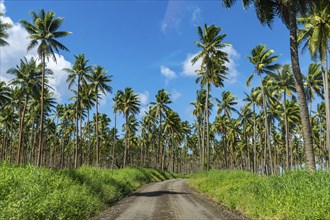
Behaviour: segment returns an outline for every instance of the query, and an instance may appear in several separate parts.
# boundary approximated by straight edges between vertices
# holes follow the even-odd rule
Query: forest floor
[[[119,220],[136,219],[150,219],[165,220],[169,219],[190,220],[196,219],[200,220],[207,219],[245,219],[238,214],[231,211],[227,208],[216,203],[189,187],[186,179],[175,179],[156,183],[152,183],[141,188],[127,197],[112,205],[111,207],[104,211],[98,216],[91,219],[96,220],[115,219]]]

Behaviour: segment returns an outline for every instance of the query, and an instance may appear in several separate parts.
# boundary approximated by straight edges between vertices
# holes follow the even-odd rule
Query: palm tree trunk
[[[79,125],[78,120],[79,116],[79,102],[80,84],[80,77],[78,74],[77,94],[76,107],[76,138],[74,154],[74,168],[77,168],[78,162],[78,155],[79,139]]]
[[[284,105],[283,103],[284,110],[284,114],[285,130],[285,136],[286,152],[286,167],[288,170],[289,166],[289,136],[288,125],[287,116],[286,99],[286,92],[284,92]]]
[[[311,129],[307,103],[306,97],[303,84],[302,75],[300,69],[298,52],[297,33],[297,24],[296,17],[297,13],[296,8],[295,1],[289,1],[289,18],[290,40],[290,48],[292,68],[296,86],[296,91],[298,96],[298,100],[300,109],[300,115],[302,124],[303,136],[305,151],[305,157],[306,167],[310,170],[315,170],[315,161],[313,145],[312,138],[312,133]]]
[[[87,112],[88,110],[87,115],[88,119],[87,119],[88,139],[88,148],[89,150],[88,155],[89,165],[92,165],[92,152],[91,137],[90,121],[90,110],[91,109],[87,108]]]
[[[206,145],[207,151],[207,169],[205,170],[209,171],[210,165],[210,151],[209,130],[209,121],[208,106],[209,92],[210,88],[210,84],[208,82],[207,86],[206,103],[205,107],[206,111],[205,113],[206,117],[206,123],[207,139]]]
[[[174,170],[175,162],[175,154],[173,140],[171,141],[172,143],[171,149],[172,147],[171,152],[172,150],[172,173],[174,173],[175,168]]]
[[[202,146],[202,150],[201,165],[201,171],[204,171],[205,165],[205,122],[206,118],[204,115],[204,117],[202,121],[202,135],[201,139],[202,138],[201,142]],[[204,114],[205,115],[205,111]]]
[[[28,94],[26,94],[26,98],[25,102],[21,116],[20,123],[19,139],[18,160],[18,164],[20,164],[21,153],[23,148],[23,136],[24,120],[25,114],[27,106],[28,100]]]
[[[45,55],[46,54],[42,53],[42,88],[40,101],[41,105],[40,120],[40,136],[39,140],[38,153],[37,166],[41,166],[42,159],[43,157],[44,131],[44,125],[43,121],[44,111],[44,104],[45,86],[45,64]]]
[[[126,126],[125,139],[125,143],[124,156],[123,167],[127,166],[126,165],[127,154],[128,144],[128,115],[127,113],[125,114]]]
[[[200,119],[197,118],[197,131],[198,129],[197,134],[198,141],[199,157],[199,161],[201,165],[202,163],[202,152],[201,137],[201,124]]]
[[[258,73],[259,77],[260,77],[262,93],[263,103],[263,108],[265,120],[264,119],[265,127],[265,144],[265,149],[268,149],[269,158],[269,162],[270,170],[271,174],[273,174],[272,157],[271,147],[270,140],[270,131],[268,122],[267,107],[266,99],[265,94],[262,78],[260,73]],[[265,159],[266,161],[266,156]]]
[[[161,147],[161,127],[162,123],[161,125],[162,113],[160,109],[159,116],[159,123],[158,138],[158,145],[157,160],[158,168],[162,167],[164,165],[160,162],[162,161],[162,155],[161,155],[162,153],[160,152],[162,148]]]
[[[256,144],[256,124],[255,109],[255,105],[253,102],[253,116],[254,114],[253,119],[254,119],[253,124],[253,152],[254,168],[254,172],[257,173],[258,173],[257,155]]]
[[[83,163],[83,142],[82,127],[82,111],[83,111],[81,108],[80,115],[80,129],[79,127],[80,133],[80,144],[78,156],[80,157],[80,165],[79,163],[80,167]]]
[[[321,64],[323,76],[324,92],[325,103],[326,115],[326,148],[328,151],[328,168],[330,168],[330,116],[329,89],[328,65],[327,67],[328,60],[328,53],[327,49],[328,47],[326,44],[326,51],[322,52],[324,51],[320,50],[321,58]]]
[[[96,166],[99,166],[99,144],[98,129],[98,88],[96,88]]]
[[[115,153],[116,136],[116,111],[114,111],[114,126],[113,139],[112,154],[112,161],[111,168],[114,169]]]

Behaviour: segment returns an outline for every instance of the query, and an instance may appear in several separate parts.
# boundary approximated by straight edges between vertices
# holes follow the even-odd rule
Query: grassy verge
[[[306,171],[300,171],[288,173],[282,176],[261,177],[250,173],[239,171],[222,171],[212,170],[212,171],[193,175],[189,181],[190,185],[199,190],[205,193],[219,202],[239,211],[249,218],[274,219],[330,219],[330,172],[326,172],[318,171],[314,173],[310,173]]]
[[[104,169],[88,167],[83,167],[76,170],[56,170],[32,167],[25,167],[25,168],[3,163],[0,167],[0,219],[86,219],[97,214],[111,203],[117,200],[143,185],[152,182],[173,178],[174,176],[168,173],[163,173],[150,169],[139,169],[127,168],[113,171]]]

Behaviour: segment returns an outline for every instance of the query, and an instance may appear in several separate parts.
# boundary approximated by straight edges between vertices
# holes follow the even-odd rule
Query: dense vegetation
[[[239,211],[248,217],[262,219],[330,219],[330,172],[317,171],[313,173],[302,171],[289,172],[282,176],[260,176],[248,172],[238,171],[222,171],[210,170],[212,171],[195,174],[189,180],[191,185],[219,202]]]
[[[60,42],[60,38],[70,36],[70,32],[60,30],[64,18],[56,17],[54,12],[42,10],[38,13],[32,12],[32,22],[23,19],[21,23],[29,34],[30,43],[27,49],[37,48],[37,56],[31,59],[23,58],[17,61],[17,66],[7,70],[14,77],[8,82],[0,82],[0,134],[1,148],[0,159],[14,163],[61,168],[70,167],[77,168],[85,164],[106,167],[118,168],[130,166],[152,167],[175,172],[189,172],[201,169],[219,168],[242,169],[264,174],[277,174],[280,169],[289,170],[305,166],[312,171],[317,165],[324,168],[329,162],[330,144],[329,81],[328,70],[329,12],[329,1],[267,1],[263,3],[252,1],[243,1],[244,6],[254,5],[261,23],[270,25],[279,16],[290,30],[290,42],[291,64],[279,65],[277,60],[279,55],[265,45],[252,46],[251,54],[247,56],[254,71],[246,81],[249,86],[254,77],[258,77],[259,84],[246,93],[243,107],[236,109],[237,99],[231,91],[223,91],[220,97],[212,96],[214,90],[223,87],[228,73],[228,54],[222,50],[230,44],[224,43],[226,36],[217,25],[206,25],[198,27],[199,41],[194,42],[201,51],[192,59],[192,63],[202,60],[196,81],[200,86],[200,90],[196,92],[196,100],[191,102],[196,120],[192,123],[181,120],[179,115],[171,107],[171,95],[166,91],[160,88],[145,115],[139,122],[136,116],[140,110],[138,95],[131,87],[114,92],[113,117],[108,116],[113,113],[99,114],[98,107],[103,94],[112,93],[112,77],[102,66],[92,65],[85,54],[75,55],[75,61],[72,67],[64,70],[68,72],[67,83],[73,94],[68,104],[57,104],[48,83],[49,76],[54,72],[46,67],[49,59],[56,59],[56,55],[62,50],[68,51],[67,47]],[[308,72],[302,74],[299,65],[299,57],[298,42],[308,49],[315,62],[310,64]],[[7,44],[9,24],[0,22],[0,46],[12,46]],[[122,136],[116,121],[119,113],[124,117],[125,122],[122,126]],[[218,111],[214,121],[210,121],[210,116],[214,107]],[[231,7],[235,1],[223,0],[225,6]],[[110,127],[111,120],[115,120],[114,127]]]
[[[195,175],[191,181],[192,185],[213,196],[218,200],[245,213],[249,216],[265,218],[329,218],[330,180],[329,173],[321,171],[310,173],[303,171],[291,173],[287,171],[305,167],[313,171],[317,166],[323,170],[330,166],[330,120],[328,58],[330,33],[330,0],[300,1],[269,0],[265,1],[242,0],[244,7],[253,6],[261,23],[270,26],[277,17],[282,20],[289,31],[291,64],[279,65],[277,53],[265,45],[251,45],[251,53],[247,57],[254,71],[246,81],[249,88],[254,77],[258,77],[259,83],[246,93],[243,106],[237,110],[237,99],[231,91],[222,91],[220,98],[215,96],[214,90],[223,87],[228,73],[226,65],[229,60],[223,49],[230,44],[224,43],[226,36],[218,25],[206,25],[198,27],[195,45],[201,50],[191,62],[201,61],[196,81],[201,87],[196,93],[196,99],[191,102],[195,119],[192,123],[181,120],[179,115],[171,107],[171,95],[163,89],[159,90],[146,113],[140,121],[136,117],[140,110],[138,94],[131,88],[125,88],[114,93],[113,113],[101,114],[97,111],[103,94],[112,93],[112,77],[102,66],[92,65],[85,54],[75,55],[74,65],[68,69],[68,87],[72,89],[72,98],[65,104],[57,103],[48,84],[49,77],[54,73],[46,67],[49,59],[56,59],[56,54],[70,50],[58,40],[71,32],[60,30],[63,18],[58,17],[51,11],[32,12],[32,22],[22,19],[21,23],[29,34],[30,43],[27,49],[37,48],[37,56],[30,59],[24,57],[6,72],[13,75],[9,82],[0,81],[0,160],[26,166],[26,168],[10,165],[6,162],[0,166],[0,218],[20,217],[25,218],[87,218],[102,209],[106,205],[141,185],[150,181],[163,179],[162,175],[151,170],[131,169],[113,171],[85,167],[90,165],[115,169],[128,167],[151,167],[174,172],[191,172],[213,168],[247,170],[255,173],[216,171]],[[310,64],[307,72],[301,73],[299,61],[299,45],[308,50],[315,63]],[[8,37],[7,31],[12,26],[0,20],[0,47],[10,47],[6,41]],[[121,127],[123,138],[116,122],[119,113],[126,121]],[[279,174],[281,170],[284,176],[261,177],[256,174]],[[236,0],[223,0],[225,7],[232,7]],[[217,112],[214,121],[210,121],[210,116],[215,107]],[[59,169],[36,168],[31,165]],[[110,127],[110,121],[114,119],[114,127]]]
[[[86,219],[97,214],[111,203],[118,200],[139,187],[150,182],[159,181],[174,177],[173,175],[156,171],[151,169],[138,169],[128,168],[111,171],[113,170],[87,167],[81,167],[78,169],[72,169],[56,170],[31,166],[21,167],[3,163],[0,167],[0,219]]]

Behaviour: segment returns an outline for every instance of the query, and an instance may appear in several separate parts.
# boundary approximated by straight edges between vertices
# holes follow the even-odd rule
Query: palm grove
[[[50,58],[56,60],[55,53],[70,50],[60,42],[60,38],[68,36],[70,32],[59,30],[64,18],[56,17],[54,12],[42,10],[38,13],[32,12],[32,23],[22,19],[21,23],[29,34],[30,43],[27,50],[37,48],[37,57],[29,59],[24,57],[6,72],[13,76],[9,82],[0,82],[0,131],[1,147],[0,158],[12,163],[61,168],[89,165],[116,168],[131,166],[149,167],[176,172],[189,172],[213,168],[232,169],[242,169],[263,174],[275,174],[282,170],[297,169],[305,166],[312,171],[317,164],[322,167],[329,165],[330,145],[330,122],[328,60],[330,32],[330,1],[285,1],[277,0],[261,1],[245,0],[242,4],[246,7],[252,5],[256,8],[257,16],[261,23],[269,25],[278,17],[283,20],[290,32],[290,44],[291,64],[279,65],[277,60],[280,55],[265,45],[256,45],[247,57],[254,70],[246,81],[250,91],[245,94],[244,105],[238,109],[236,96],[230,91],[221,91],[227,78],[228,70],[226,66],[228,55],[222,50],[230,44],[224,42],[226,37],[219,26],[205,24],[197,29],[199,40],[194,43],[199,48],[199,52],[192,60],[192,64],[201,60],[196,81],[200,86],[200,90],[196,91],[196,99],[190,103],[193,107],[194,122],[181,121],[180,117],[171,107],[171,95],[164,89],[159,90],[140,122],[136,117],[140,110],[139,96],[131,87],[114,92],[113,118],[98,112],[100,99],[112,91],[111,85],[112,77],[102,66],[92,65],[85,54],[75,55],[75,62],[71,68],[66,69],[68,86],[72,92],[71,101],[67,104],[58,104],[53,97],[52,89],[47,82],[53,73],[47,66]],[[315,62],[309,65],[308,72],[300,73],[298,44],[308,51]],[[0,20],[0,47],[10,47],[7,42],[9,25]],[[123,117],[125,122],[121,128],[117,127],[117,117]],[[224,5],[229,8],[236,2],[232,0],[223,0]],[[213,109],[217,112],[214,121],[209,121]],[[253,79],[259,81],[255,87],[250,87]],[[114,127],[109,126],[113,119]]]

